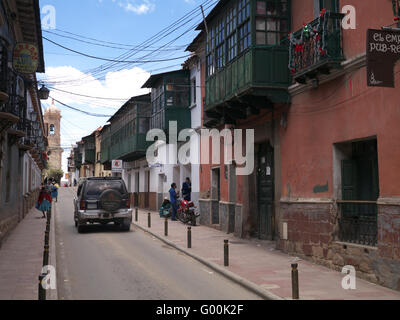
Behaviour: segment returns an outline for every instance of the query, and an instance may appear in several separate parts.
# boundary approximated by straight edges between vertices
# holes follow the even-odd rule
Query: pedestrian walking
[[[192,188],[191,181],[189,177],[188,176],[182,186],[182,195],[185,201],[191,201],[191,194]]]
[[[52,182],[51,191],[51,197],[56,200],[57,203],[58,201],[58,191],[59,185],[54,181]]]
[[[39,194],[38,200],[36,204],[36,209],[37,209],[42,212],[43,216],[42,218],[46,218],[46,213],[47,215],[51,208],[52,199],[50,194],[46,187],[43,185],[42,184],[41,190]]]
[[[172,221],[177,221],[176,217],[177,213],[178,205],[177,199],[178,195],[176,191],[177,187],[176,183],[172,183],[171,185],[171,189],[169,190],[171,206],[172,206]]]

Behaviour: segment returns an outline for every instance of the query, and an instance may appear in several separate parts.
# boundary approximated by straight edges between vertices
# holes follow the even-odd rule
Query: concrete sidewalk
[[[0,249],[0,300],[38,300],[38,277],[42,269],[45,231],[46,227],[46,219],[42,219],[42,213],[33,208],[24,219],[18,225],[8,238]],[[54,259],[51,253],[48,264],[52,264]],[[47,299],[50,299],[53,294],[49,292]],[[52,219],[52,228],[54,231],[54,219]],[[50,237],[52,238],[54,233],[51,231]]]
[[[151,212],[151,228],[147,228],[147,215],[149,211],[139,210],[139,222],[134,221],[134,225],[173,245],[182,251],[186,252],[211,266],[215,266],[216,271],[227,271],[226,275],[237,282],[243,281],[252,285],[262,292],[269,293],[285,299],[291,299],[291,263],[299,263],[300,299],[345,300],[367,300],[371,299],[400,300],[400,292],[394,291],[357,278],[356,290],[344,290],[341,285],[344,275],[328,268],[285,254],[275,249],[275,243],[266,241],[241,239],[211,228],[203,226],[192,227],[192,249],[187,249],[187,226],[180,222],[169,221],[168,225],[169,229],[168,237],[164,237],[164,219],[156,212]],[[223,267],[223,239],[229,239],[230,267]]]

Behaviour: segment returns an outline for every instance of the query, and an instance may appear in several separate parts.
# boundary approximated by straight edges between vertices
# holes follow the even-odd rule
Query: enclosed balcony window
[[[239,45],[238,52],[240,53],[247,49],[251,44],[251,35],[250,12],[250,1],[248,0],[239,0],[238,11],[238,21],[239,29],[238,27],[239,37]]]
[[[289,31],[289,22],[290,14],[289,5],[287,0],[257,0],[256,17],[256,45],[278,45],[286,38]]]
[[[187,78],[171,78],[166,80],[166,106],[186,107],[189,106],[189,87],[190,85]]]
[[[54,135],[55,133],[55,128],[54,124],[51,124],[50,127],[50,135]]]
[[[0,51],[0,90],[5,92],[6,90],[7,92],[7,76],[8,66],[7,68],[8,55],[7,48],[0,43],[1,46]]]

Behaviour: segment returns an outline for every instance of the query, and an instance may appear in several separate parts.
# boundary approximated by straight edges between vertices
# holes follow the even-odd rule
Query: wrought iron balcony
[[[341,64],[344,59],[342,43],[342,35],[341,22],[344,16],[344,14],[326,11],[322,11],[319,18],[317,18],[300,30],[290,35],[289,56],[289,69],[296,82],[303,84],[307,83],[307,79],[313,79],[317,78],[319,74],[329,74],[331,69],[336,68],[340,68]]]
[[[338,201],[338,204],[341,216],[339,220],[339,240],[344,242],[355,243],[364,245],[375,246],[377,245],[377,203],[372,201]]]

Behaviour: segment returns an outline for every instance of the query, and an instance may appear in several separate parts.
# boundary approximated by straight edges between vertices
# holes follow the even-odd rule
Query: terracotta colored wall
[[[366,86],[366,67],[321,85],[318,89],[310,90],[298,95],[294,96],[288,117],[288,129],[281,129],[282,141],[282,195],[293,197],[331,197],[333,189],[333,143],[375,136],[378,140],[378,150],[380,197],[400,196],[400,109],[399,105],[400,97],[400,63],[395,67],[396,89],[388,88],[370,88]],[[344,51],[347,59],[364,52],[366,48],[366,30],[371,27],[375,28],[392,23],[393,17],[390,0],[364,0],[362,1],[341,1],[341,5],[352,3],[357,9],[357,30],[350,30],[344,31]],[[306,1],[294,1],[294,12],[300,13],[293,17],[294,25],[299,25],[301,21],[309,21],[312,17],[308,11],[296,10],[296,7]],[[325,185],[328,181],[329,191],[325,193],[315,194],[312,189],[319,185]]]
[[[333,147],[334,143],[369,137],[376,135],[378,140],[378,156],[379,168],[380,196],[387,196],[400,195],[400,130],[398,130],[400,121],[400,110],[399,106],[400,90],[385,88],[366,88],[366,70],[364,68],[354,73],[348,80],[344,77],[321,86],[318,90],[308,92],[295,97],[288,118],[288,130],[281,130],[282,138],[282,158],[283,196],[300,197],[314,197],[313,188],[317,185],[325,185],[328,180],[329,186],[329,192],[317,195],[319,197],[332,197],[333,173]],[[396,74],[396,88],[400,87],[400,74]],[[343,87],[337,88],[339,83],[344,83]],[[400,64],[395,69],[400,72]]]

